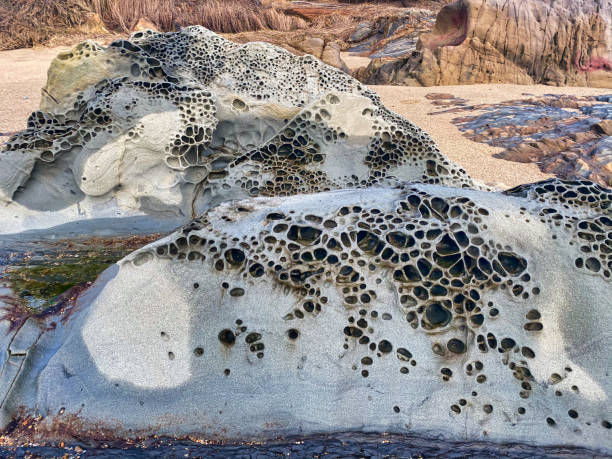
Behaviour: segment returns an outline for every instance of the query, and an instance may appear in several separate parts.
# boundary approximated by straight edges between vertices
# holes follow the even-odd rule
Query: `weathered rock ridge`
[[[89,41],[58,57],[50,67],[40,111],[32,114],[26,130],[12,137],[0,154],[0,219],[0,234],[94,218],[144,217],[145,224],[162,224],[171,229],[219,202],[251,196],[286,195],[384,183],[399,179],[462,186],[474,185],[463,169],[446,159],[426,133],[383,106],[377,95],[343,72],[309,56],[299,57],[264,42],[237,45],[201,27],[189,27],[175,33],[137,32],[127,41],[118,41],[105,48]]]
[[[433,32],[421,36],[412,55],[396,59],[374,59],[367,68],[360,69],[356,76],[367,84],[451,85],[455,84],[496,83],[541,84],[602,87],[612,87],[611,34],[611,0],[459,0],[444,7],[439,12]]]
[[[171,235],[137,251],[103,273],[95,284],[53,316],[29,321],[7,338],[9,352],[1,374],[3,425],[30,425],[26,435],[32,440],[139,438],[152,435],[231,440],[355,430],[433,435],[440,440],[515,442],[532,445],[581,446],[609,456],[612,413],[610,386],[612,227],[610,216],[612,191],[590,183],[550,180],[498,193],[420,184],[329,192],[281,198],[254,198],[218,206]]]

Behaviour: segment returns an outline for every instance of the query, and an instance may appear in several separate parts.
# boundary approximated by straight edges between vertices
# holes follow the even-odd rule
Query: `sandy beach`
[[[459,115],[455,113],[430,114],[443,110],[424,96],[433,93],[448,93],[467,100],[469,104],[490,104],[548,94],[564,94],[582,96],[609,94],[609,90],[604,89],[573,87],[557,87],[540,85],[480,84],[478,85],[425,87],[372,86],[388,108],[402,115],[429,133],[448,157],[465,168],[470,175],[481,182],[503,188],[544,179],[551,176],[541,172],[536,164],[512,162],[492,157],[502,149],[468,140],[451,121]],[[8,134],[25,128],[28,115],[38,108],[40,100],[40,88],[45,85],[47,68],[55,56],[67,47],[25,49],[0,52],[0,66],[7,70],[0,74],[0,142],[7,140]],[[364,65],[368,58],[355,57],[349,66]]]

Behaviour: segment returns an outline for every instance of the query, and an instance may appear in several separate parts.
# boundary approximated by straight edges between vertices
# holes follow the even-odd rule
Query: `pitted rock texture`
[[[38,419],[31,436],[86,438],[93,430],[126,438],[148,434],[237,439],[358,430],[437,435],[440,439],[586,447],[609,455],[612,415],[609,350],[612,343],[611,279],[612,261],[611,191],[589,182],[550,180],[497,193],[421,184],[409,184],[278,198],[258,198],[221,204],[171,235],[135,252],[104,273],[66,314],[67,318],[19,330],[11,342],[27,358],[2,407],[5,425],[22,415]]]
[[[139,32],[106,48],[89,41],[58,57],[51,65],[40,111],[32,114],[26,130],[13,136],[0,153],[0,200],[4,201],[1,232],[11,232],[88,218],[144,216],[167,222],[171,227],[189,220],[220,201],[251,196],[287,195],[392,182],[398,179],[459,186],[475,185],[463,169],[445,158],[428,135],[407,120],[385,108],[377,95],[343,72],[307,55],[299,57],[266,43],[234,44],[201,27],[189,27],[175,33]]]
[[[409,56],[396,59],[376,59],[358,73],[359,80],[370,84],[444,85],[486,83],[540,84],[604,87],[612,87],[611,34],[610,27],[611,1],[606,0],[458,0],[440,9],[433,32],[421,35],[415,51]]]

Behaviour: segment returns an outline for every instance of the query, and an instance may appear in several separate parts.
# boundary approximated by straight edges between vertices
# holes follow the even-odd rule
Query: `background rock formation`
[[[612,95],[579,97],[567,95],[547,95],[518,100],[509,100],[501,104],[469,104],[465,99],[457,98],[450,94],[431,93],[427,97],[435,100],[434,104],[445,108],[429,113],[433,115],[452,113],[459,115],[452,121],[467,138],[505,149],[493,156],[510,161],[525,163],[536,163],[542,171],[564,179],[579,180],[587,179],[605,186],[612,186]]]
[[[435,21],[435,12],[431,10],[418,8],[406,8],[399,14],[382,16],[366,21],[360,22],[347,40],[349,45],[348,51],[364,56],[370,57],[371,59],[393,57],[404,57],[411,54],[415,48],[419,36],[431,29]]]
[[[410,56],[392,60],[378,59],[357,74],[359,79],[369,84],[449,85],[494,82],[611,87],[612,73],[610,38],[610,0],[509,0],[459,0],[440,9],[433,32],[421,36],[415,51]]]
[[[106,48],[89,41],[58,57],[50,67],[40,111],[31,115],[27,129],[11,138],[0,155],[0,197],[5,203],[3,233],[91,218],[146,216],[148,224],[175,227],[220,201],[250,196],[285,195],[355,186],[359,187],[401,179],[466,186],[474,184],[464,171],[444,157],[426,133],[384,107],[376,94],[343,72],[308,56],[299,57],[264,42],[238,45],[200,27],[191,27],[175,33],[139,32]]]
[[[609,217],[612,191],[591,183],[551,180],[497,193],[419,184],[363,190],[346,190],[283,198],[258,198],[222,204],[169,236],[139,250],[102,274],[95,284],[53,316],[38,321],[31,319],[7,338],[10,351],[2,373],[3,424],[30,425],[29,440],[136,438],[155,434],[181,437],[243,439],[354,430],[436,435],[443,440],[508,442],[586,447],[602,455],[610,454],[611,405],[609,348],[612,343],[611,278],[612,221]]]

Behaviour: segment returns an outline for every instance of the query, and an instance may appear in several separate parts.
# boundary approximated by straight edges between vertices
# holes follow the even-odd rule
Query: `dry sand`
[[[26,127],[26,121],[31,112],[37,109],[40,103],[41,89],[46,83],[47,70],[51,62],[59,52],[71,49],[67,47],[47,48],[22,49],[0,52],[0,89],[0,135],[20,130]],[[7,136],[1,136],[0,142],[7,140]]]
[[[537,165],[512,162],[492,157],[502,149],[474,142],[464,137],[452,121],[459,114],[451,113],[431,115],[430,112],[443,110],[424,97],[431,93],[448,93],[467,100],[472,104],[498,103],[508,100],[526,98],[525,94],[533,95],[552,94],[567,94],[580,96],[606,94],[610,90],[589,88],[511,85],[507,84],[480,84],[482,85],[426,87],[372,86],[379,94],[387,107],[404,116],[429,133],[448,157],[463,166],[471,176],[480,181],[505,188],[544,179],[550,176],[539,171]],[[0,142],[7,140],[6,134],[25,128],[27,118],[31,112],[37,109],[40,101],[40,88],[45,85],[47,69],[51,60],[66,47],[27,49],[0,52],[0,67],[3,71],[0,75]],[[363,65],[369,59],[357,57],[351,64]]]
[[[367,66],[371,60],[369,57],[356,55],[348,52],[341,52],[341,57],[351,71],[358,69],[358,68]]]
[[[472,141],[463,136],[452,120],[457,117],[480,113],[476,111],[467,113],[445,113],[432,115],[428,113],[443,111],[444,108],[433,105],[434,101],[424,98],[429,93],[448,93],[467,100],[469,104],[493,104],[547,94],[563,94],[581,96],[609,94],[610,90],[578,87],[556,87],[541,85],[487,84],[473,85],[424,87],[388,86],[370,86],[380,94],[382,100],[388,108],[404,116],[430,134],[437,143],[441,151],[454,161],[460,164],[474,178],[488,184],[505,188],[545,179],[553,176],[541,172],[535,163],[520,163],[494,158],[494,154],[504,149]]]

